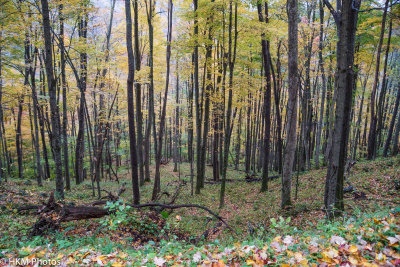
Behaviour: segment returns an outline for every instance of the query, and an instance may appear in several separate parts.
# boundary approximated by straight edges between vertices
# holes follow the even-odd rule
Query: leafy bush
[[[102,225],[112,231],[119,229],[123,229],[127,230],[131,232],[133,231],[139,234],[152,237],[157,236],[164,233],[168,225],[166,225],[164,219],[161,219],[158,215],[146,214],[146,216],[141,216],[144,215],[133,210],[131,206],[127,205],[120,200],[114,202],[107,202],[106,206],[111,212],[110,216],[104,218],[101,222]]]

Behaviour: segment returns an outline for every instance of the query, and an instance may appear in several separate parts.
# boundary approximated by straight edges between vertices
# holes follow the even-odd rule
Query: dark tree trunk
[[[393,146],[392,155],[394,156],[398,154],[399,148],[398,144],[399,144],[400,125],[400,111],[397,115],[397,123],[393,139]]]
[[[392,31],[392,19],[390,19],[389,24],[389,28],[388,39],[385,53],[385,57],[381,87],[381,91],[380,92],[377,110],[377,132],[376,136],[377,136],[379,141],[376,145],[376,149],[378,149],[381,142],[380,141],[381,140],[382,128],[384,127],[384,123],[386,111],[385,104],[385,100],[387,88],[387,80],[388,78],[386,74],[387,72],[388,61],[390,48],[391,39]]]
[[[375,113],[375,107],[376,105],[375,98],[378,85],[380,72],[380,65],[381,51],[383,42],[387,13],[388,5],[390,0],[386,0],[385,3],[384,11],[382,19],[380,37],[378,46],[377,51],[377,57],[375,71],[375,76],[372,90],[371,95],[370,110],[371,118],[369,131],[368,138],[368,153],[367,158],[370,160],[375,158],[376,154],[376,148],[377,150],[376,144],[377,134],[376,136],[377,130],[377,121],[378,119]]]
[[[398,90],[395,105],[392,118],[390,124],[388,132],[388,135],[385,144],[383,154],[384,157],[387,157],[390,144],[392,140],[393,131],[395,123],[397,117],[399,117],[398,121],[399,120],[400,120],[399,112],[400,94],[400,83],[398,83],[397,88],[398,86]],[[397,148],[393,147],[393,151],[394,150]],[[397,123],[400,124],[400,122]],[[396,141],[395,139],[395,141],[394,144]]]
[[[65,64],[64,29],[63,3],[59,7],[60,25],[60,47],[61,51],[60,53],[61,75],[62,89],[62,93],[63,103],[62,101],[63,109],[62,131],[63,141],[63,145],[64,167],[64,173],[66,184],[66,190],[71,190],[70,180],[69,165],[68,142],[67,129],[68,125],[67,106],[67,89],[65,69]]]
[[[269,41],[265,39],[265,34],[262,34],[262,53],[264,68],[264,75],[266,82],[264,96],[263,118],[265,123],[263,145],[263,164],[262,181],[261,192],[264,192],[268,190],[268,174],[270,147],[270,127],[271,123],[270,119],[271,113],[271,73],[270,66],[271,68],[270,58]],[[269,4],[265,3],[265,19],[262,11],[262,7],[261,3],[258,3],[257,6],[259,21],[264,22],[268,24],[269,20],[268,13],[268,5]]]
[[[198,16],[197,12],[198,6],[198,0],[193,0],[194,14],[194,34],[195,42],[193,56],[194,73],[193,74],[194,80],[193,82],[194,86],[195,102],[196,122],[196,169],[197,173],[196,186],[196,194],[200,194],[201,184],[201,165],[202,167],[201,158],[201,154],[202,140],[201,136],[202,128],[202,100],[200,104],[199,72],[199,64],[198,60],[199,54],[198,48],[199,30],[197,15]]]
[[[297,61],[298,57],[298,4],[297,0],[288,0],[287,5],[287,10],[289,21],[289,27],[288,29],[289,39],[288,43],[289,47],[288,54],[289,84],[288,109],[287,114],[286,145],[284,153],[284,158],[282,176],[282,182],[281,205],[282,208],[291,205],[291,181],[294,164],[296,145],[297,110],[297,97],[299,84],[298,71],[298,65]]]
[[[3,110],[2,101],[3,89],[2,70],[2,47],[0,44],[0,141],[3,146],[3,144],[5,136],[3,136],[3,130],[2,132],[3,126]],[[4,173],[3,168],[3,160],[0,155],[0,185],[3,181],[3,180],[7,181],[7,179]],[[6,159],[6,163],[8,166],[7,157],[7,153],[4,146],[3,147],[3,152],[4,158]],[[2,35],[0,32],[0,37],[1,39]]]
[[[180,118],[179,97],[179,73],[178,60],[176,63],[176,91],[176,101],[175,114],[174,141],[174,172],[178,172],[178,164],[180,164],[180,157],[178,149],[179,149],[180,145],[180,126],[179,122]]]
[[[138,160],[139,172],[139,177],[140,185],[144,185],[143,153],[143,125],[141,97],[142,97],[141,90],[141,85],[139,80],[135,80],[134,85],[135,85],[136,99],[136,105],[137,141]],[[140,43],[139,42],[139,25],[138,18],[139,20],[138,9],[138,0],[134,0],[134,41],[135,39],[134,46],[135,69],[138,73],[141,68],[141,57],[139,47]]]
[[[355,37],[358,13],[358,9],[361,5],[361,1],[347,0],[342,0],[342,6],[338,5],[339,9],[335,11],[327,0],[324,1],[334,17],[336,23],[338,35],[337,52],[337,64],[336,85],[337,94],[334,127],[332,139],[332,144],[329,157],[329,162],[326,179],[324,204],[329,218],[334,215],[336,211],[343,211],[344,206],[343,199],[343,189],[345,165],[347,156],[347,147],[350,124],[350,117],[354,84],[354,59]]]
[[[204,71],[205,73],[207,84],[203,90],[204,96],[204,117],[203,124],[200,128],[200,132],[197,133],[200,134],[200,152],[198,155],[200,158],[198,169],[197,177],[196,190],[196,194],[200,194],[200,189],[204,187],[205,172],[206,162],[206,154],[208,137],[209,121],[210,99],[210,94],[213,88],[212,79],[212,67],[209,61],[210,61],[212,56],[213,28],[212,26],[213,22],[213,13],[207,19],[207,25],[210,25],[208,29],[208,42],[206,46],[206,53],[205,57],[206,67]],[[214,0],[210,1],[214,3]],[[202,116],[199,114],[200,118]]]
[[[145,181],[150,181],[150,168],[151,155],[150,151],[151,129],[153,126],[154,151],[157,152],[157,141],[155,125],[154,99],[154,78],[153,53],[154,47],[153,42],[154,44],[153,23],[152,25],[153,17],[153,13],[155,6],[155,2],[152,0],[146,1],[145,0],[147,17],[149,32],[149,57],[148,62],[150,68],[149,75],[150,85],[149,83],[148,102],[148,119],[146,128],[145,151]]]
[[[166,109],[168,94],[169,85],[170,67],[171,48],[172,32],[172,13],[173,5],[172,0],[168,0],[168,24],[167,41],[166,64],[167,62],[166,80],[162,110],[161,115],[159,132],[156,157],[156,169],[155,174],[154,185],[152,195],[153,202],[157,197],[161,189],[160,174],[160,170],[162,151],[162,144],[165,127],[166,115]]]
[[[37,174],[37,181],[39,186],[42,186],[43,172],[43,168],[42,170],[40,151],[39,137],[38,116],[38,103],[36,89],[36,82],[35,78],[37,53],[37,48],[35,48],[34,57],[34,62],[33,67],[30,68],[31,85],[32,93],[33,110],[34,132],[35,132],[33,141],[35,149],[36,162]]]
[[[85,131],[85,98],[87,78],[87,56],[86,52],[80,52],[80,74],[77,78],[78,82],[78,87],[80,91],[80,101],[78,113],[78,133],[76,142],[75,159],[75,174],[76,184],[80,184],[84,179],[84,163],[85,143],[84,139]],[[86,44],[88,16],[86,11],[83,15],[82,13],[78,27],[79,36]],[[96,161],[101,159],[95,159]],[[86,10],[86,7],[83,8]]]
[[[234,32],[234,36],[232,39],[232,28],[233,22],[232,17],[233,15],[232,0],[230,0],[229,5],[230,10],[229,17],[229,30],[228,28],[229,36],[228,60],[229,68],[228,95],[228,103],[226,117],[225,126],[224,147],[224,151],[222,166],[222,179],[220,197],[220,208],[224,207],[224,201],[226,181],[226,175],[228,164],[228,160],[230,144],[231,136],[231,123],[233,126],[233,121],[231,118],[232,108],[233,94],[232,90],[233,84],[233,74],[236,57],[236,52],[238,32],[237,27],[237,2],[235,2],[235,11]]]
[[[238,170],[239,168],[240,159],[241,149],[241,137],[242,119],[242,109],[240,109],[239,114],[239,116],[238,120],[239,120],[237,128],[237,132],[236,149],[236,153],[235,166],[235,170]]]
[[[320,31],[319,38],[319,67],[321,72],[322,82],[321,107],[320,105],[320,115],[317,128],[316,142],[315,155],[315,166],[317,169],[320,167],[319,164],[321,136],[323,126],[324,116],[325,101],[326,91],[326,80],[323,61],[323,43],[324,33],[323,29],[324,25],[324,9],[323,5],[322,0],[319,0]]]
[[[139,182],[138,175],[138,170],[137,155],[136,146],[135,123],[134,104],[133,97],[133,93],[134,71],[135,73],[134,64],[134,56],[132,40],[132,26],[131,9],[130,0],[125,0],[126,26],[126,41],[128,57],[128,68],[127,91],[128,113],[129,136],[130,144],[130,153],[131,169],[132,167],[131,173],[133,193],[133,200],[134,204],[139,204],[140,202]]]
[[[50,103],[51,120],[52,130],[51,139],[54,158],[55,163],[56,187],[56,191],[59,198],[64,199],[64,184],[62,172],[61,154],[60,135],[61,130],[60,127],[59,112],[59,108],[57,104],[57,100],[56,81],[54,76],[53,67],[52,43],[51,30],[48,2],[47,0],[41,0],[42,6],[43,24],[43,28],[45,47],[45,64],[47,76],[47,80]]]

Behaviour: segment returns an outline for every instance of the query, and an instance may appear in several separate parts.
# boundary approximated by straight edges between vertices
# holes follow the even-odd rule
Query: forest
[[[0,222],[0,266],[226,266],[400,266],[400,0],[29,0],[0,0]]]

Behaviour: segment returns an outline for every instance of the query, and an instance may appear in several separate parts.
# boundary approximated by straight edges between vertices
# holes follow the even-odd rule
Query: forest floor
[[[345,216],[330,222],[324,221],[323,198],[326,169],[313,170],[299,174],[297,200],[295,196],[296,174],[293,180],[293,207],[287,210],[280,210],[280,179],[270,180],[268,193],[259,193],[261,182],[245,182],[245,172],[228,169],[227,178],[234,181],[228,182],[226,187],[225,208],[219,209],[220,184],[206,184],[199,195],[191,196],[190,173],[189,163],[181,163],[180,172],[173,172],[173,162],[161,168],[162,185],[161,192],[168,192],[158,201],[168,203],[176,191],[179,181],[185,181],[174,204],[200,204],[219,214],[235,231],[228,230],[202,210],[190,208],[177,209],[169,213],[164,211],[161,216],[152,212],[130,212],[130,225],[122,225],[127,220],[123,212],[103,218],[64,223],[57,232],[38,237],[29,237],[30,229],[37,218],[32,212],[19,214],[16,210],[18,206],[39,204],[46,201],[54,185],[54,181],[46,181],[40,189],[33,180],[11,179],[0,187],[0,267],[10,258],[45,259],[55,259],[63,263],[110,265],[116,266],[135,262],[140,265],[161,265],[177,263],[191,264],[236,263],[252,265],[269,263],[276,264],[287,263],[304,265],[317,264],[361,263],[366,266],[370,263],[400,264],[399,246],[400,234],[400,157],[357,162],[348,175],[348,179],[357,190],[357,194],[345,193]],[[92,194],[90,180],[78,186],[73,185],[71,191],[66,193],[66,204],[83,205],[98,200]],[[120,197],[128,203],[133,199],[129,172],[122,170],[118,173],[119,184],[115,181],[101,182],[102,188],[116,195],[122,183],[127,182],[127,189]],[[141,189],[141,203],[150,203],[153,183],[146,183]],[[212,177],[212,168],[207,166],[206,177]]]

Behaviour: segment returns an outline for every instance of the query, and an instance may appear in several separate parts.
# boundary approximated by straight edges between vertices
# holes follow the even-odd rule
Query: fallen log
[[[30,236],[41,235],[49,230],[55,230],[59,229],[61,223],[76,220],[83,220],[95,218],[101,218],[114,212],[104,208],[89,206],[70,206],[57,203],[54,198],[54,193],[51,193],[49,200],[43,206],[37,206],[21,207],[21,210],[28,210],[36,209],[39,216],[38,221],[31,227]],[[138,204],[140,205],[126,204],[134,208],[139,209],[149,207],[159,207],[163,209],[170,209],[172,210],[182,208],[196,208],[204,210],[223,223],[226,227],[232,231],[234,231],[224,220],[224,219],[209,209],[203,206],[195,204],[184,204],[178,205],[155,203],[149,203],[145,204]]]
[[[55,230],[59,229],[61,223],[75,220],[79,220],[95,218],[100,218],[111,213],[108,209],[99,208],[90,206],[67,206],[56,202],[54,196],[54,192],[52,192],[49,199],[46,204],[38,208],[39,217],[36,223],[32,227],[30,232],[30,236],[42,235],[44,233],[49,230]]]

